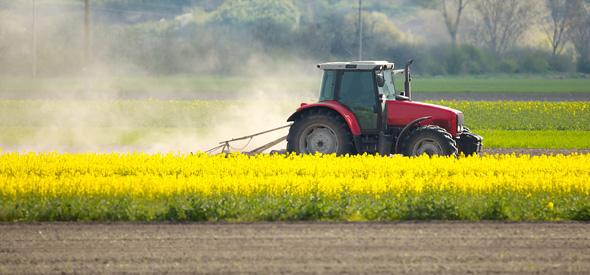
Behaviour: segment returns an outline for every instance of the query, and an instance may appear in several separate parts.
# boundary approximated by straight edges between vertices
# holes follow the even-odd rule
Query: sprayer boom
[[[219,142],[220,145],[206,151],[204,153],[212,153],[220,149],[222,154],[227,154],[231,153],[231,149],[239,151],[247,146],[254,137],[277,131],[278,130],[292,126],[289,124],[283,126],[261,132],[237,138],[234,138],[227,140]],[[285,140],[286,140],[287,136],[284,136],[275,140],[265,144],[250,151],[240,152],[249,156],[259,154]],[[245,140],[248,139],[248,142],[243,148],[237,149],[230,146],[230,143],[236,141]],[[270,153],[286,153],[286,149],[284,150],[273,151]]]

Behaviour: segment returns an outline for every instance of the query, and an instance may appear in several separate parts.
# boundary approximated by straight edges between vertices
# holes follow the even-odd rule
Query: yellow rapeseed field
[[[32,195],[41,198],[69,196],[124,196],[147,199],[180,194],[195,194],[201,196],[227,193],[247,196],[259,194],[272,195],[302,195],[318,192],[329,196],[346,192],[353,194],[421,194],[424,190],[435,191],[448,191],[472,194],[490,194],[512,192],[525,194],[542,193],[563,196],[574,192],[588,196],[590,191],[590,155],[569,155],[521,157],[506,155],[463,158],[435,157],[425,157],[410,158],[398,156],[391,157],[365,156],[336,157],[330,155],[300,156],[262,155],[251,157],[239,154],[210,156],[206,154],[180,154],[176,153],[148,155],[143,153],[115,154],[88,153],[82,154],[59,154],[54,153],[5,153],[0,156],[0,197],[16,199]]]

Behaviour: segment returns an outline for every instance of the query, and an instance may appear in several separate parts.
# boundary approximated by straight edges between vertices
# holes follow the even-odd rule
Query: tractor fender
[[[427,117],[423,117],[416,119],[409,123],[402,129],[397,138],[396,141],[394,149],[395,149],[394,153],[397,154],[397,153],[401,152],[401,148],[398,147],[404,142],[400,142],[404,136],[415,124],[427,119],[431,119],[432,117],[433,116],[429,116]]]
[[[352,134],[356,136],[361,134],[360,128],[358,122],[356,118],[352,112],[336,102],[332,101],[326,101],[310,104],[301,104],[301,107],[296,110],[296,112],[291,115],[287,120],[289,122],[294,121],[305,112],[313,109],[326,108],[331,109],[339,113],[344,119],[348,125]]]

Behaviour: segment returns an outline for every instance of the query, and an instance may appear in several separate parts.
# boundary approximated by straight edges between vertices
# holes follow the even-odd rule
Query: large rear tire
[[[333,111],[322,109],[313,109],[304,113],[296,119],[294,123],[290,128],[287,138],[287,150],[289,153],[306,154],[314,154],[318,152],[324,154],[334,154],[338,155],[353,154],[356,152],[353,142],[352,135],[347,124],[341,116]]]
[[[458,149],[455,141],[449,133],[441,127],[433,125],[427,125],[418,128],[410,133],[404,141],[402,152],[404,156],[419,156],[425,154],[431,156],[435,155],[444,156],[457,156]]]

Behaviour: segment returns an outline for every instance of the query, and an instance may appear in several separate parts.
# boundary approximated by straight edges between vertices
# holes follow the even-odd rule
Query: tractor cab
[[[336,62],[319,64],[318,67],[324,71],[320,92],[319,102],[324,102],[328,101],[337,102],[352,112],[355,116],[360,128],[363,132],[367,133],[379,130],[380,124],[383,120],[379,118],[383,115],[383,107],[381,103],[385,100],[395,98],[395,88],[392,75],[393,63],[389,63],[385,61],[360,61],[358,62]]]
[[[457,155],[460,151],[468,155],[481,151],[481,137],[471,133],[465,128],[463,115],[460,111],[441,106],[411,101],[410,83],[411,79],[409,67],[413,61],[408,62],[403,70],[394,70],[394,64],[386,61],[357,61],[355,62],[331,62],[316,65],[324,72],[320,89],[319,102],[312,104],[304,104],[287,120],[294,122],[287,137],[287,151],[299,153],[313,153],[360,154],[365,153],[386,155],[400,153],[407,155],[419,155],[423,153],[431,155]],[[404,73],[404,92],[397,95],[394,83],[394,75]]]

